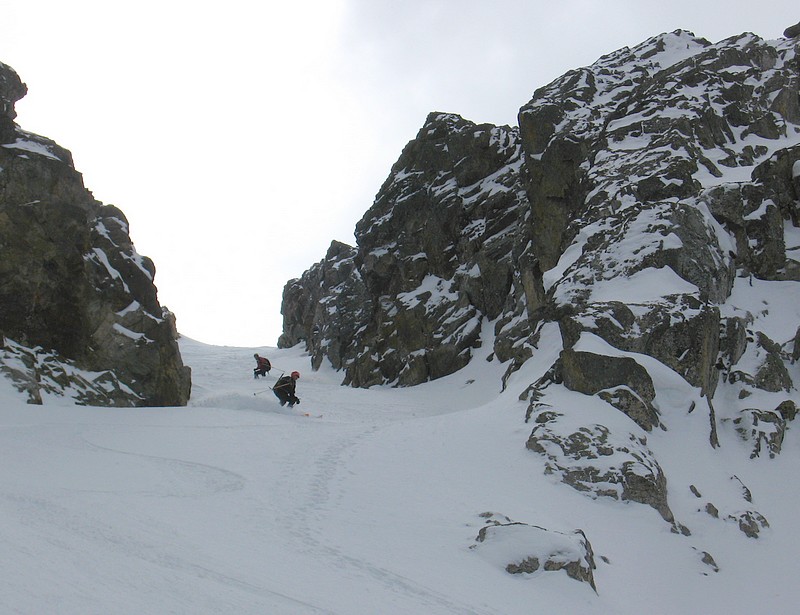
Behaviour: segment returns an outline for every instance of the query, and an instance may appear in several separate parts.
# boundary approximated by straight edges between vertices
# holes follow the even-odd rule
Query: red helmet
[[[291,378],[294,379],[299,379],[300,375],[298,371],[293,371],[291,374]]]

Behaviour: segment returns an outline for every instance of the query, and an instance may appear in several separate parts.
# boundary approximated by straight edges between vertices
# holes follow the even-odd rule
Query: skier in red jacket
[[[256,380],[260,376],[266,376],[271,368],[271,363],[267,358],[259,356],[256,352],[254,355],[257,365],[254,370],[254,377]]]

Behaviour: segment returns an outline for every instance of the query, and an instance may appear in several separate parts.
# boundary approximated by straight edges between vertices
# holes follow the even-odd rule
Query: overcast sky
[[[142,0],[133,4],[101,0],[0,0],[0,60],[14,68],[28,86],[28,95],[16,105],[21,128],[46,136],[70,150],[87,186],[101,202],[118,206],[126,214],[137,251],[155,261],[160,302],[176,313],[179,330],[189,337],[219,345],[274,346],[281,331],[280,306],[284,284],[323,258],[332,239],[355,245],[353,231],[406,143],[415,136],[429,111],[453,112],[475,122],[516,125],[516,113],[538,87],[623,46],[633,46],[654,35],[682,28],[714,42],[747,31],[772,40],[800,19],[800,5],[791,0],[673,0],[531,1],[517,0],[321,0],[266,1]]]

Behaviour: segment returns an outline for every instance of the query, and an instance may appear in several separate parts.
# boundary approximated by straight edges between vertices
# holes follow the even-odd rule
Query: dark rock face
[[[718,306],[727,300],[737,275],[773,280],[797,279],[800,264],[785,252],[784,220],[798,225],[796,127],[800,121],[797,72],[792,42],[773,44],[748,34],[713,44],[680,30],[610,54],[539,89],[519,113],[519,128],[476,125],[453,114],[432,113],[403,152],[356,231],[357,246],[348,257],[348,276],[321,290],[307,276],[289,283],[285,294],[283,347],[303,342],[314,352],[314,364],[329,354],[334,366],[344,370],[344,382],[358,387],[388,382],[406,386],[448,374],[465,365],[479,339],[481,321],[494,321],[496,357],[517,367],[535,351],[537,326],[558,320],[568,348],[587,331],[624,350],[654,355],[711,396],[717,386],[721,319]],[[319,301],[333,314],[342,300],[351,324],[344,336],[324,324]],[[615,297],[611,283],[624,278],[643,291]],[[723,176],[747,169],[746,181],[725,181]],[[338,247],[327,266],[332,269],[343,250]]]
[[[455,115],[431,113],[416,139],[407,145],[372,206],[356,228],[359,249],[350,251],[338,244],[327,257],[299,280],[288,283],[283,295],[284,332],[278,346],[290,346],[304,340],[319,364],[322,355],[328,355],[334,366],[346,369],[345,383],[363,387],[386,383],[410,385],[446,375],[466,365],[478,340],[481,320],[519,309],[514,298],[527,285],[535,285],[530,269],[518,267],[527,248],[518,232],[526,223],[527,199],[519,178],[521,148],[517,131],[506,127],[478,126]],[[329,326],[323,303],[329,311],[347,315],[346,329]],[[315,286],[322,276],[335,270],[334,286]]]
[[[590,395],[598,395],[613,406],[622,411],[647,432],[659,424],[658,412],[653,405],[655,394],[653,383],[647,371],[633,359],[629,357],[610,357],[587,352],[577,352],[573,350],[563,350],[561,356],[561,368],[564,386],[571,390]]]
[[[793,363],[800,355],[797,319],[788,324],[772,317],[789,307],[782,296],[795,297],[800,274],[800,45],[794,37],[772,42],[747,33],[713,44],[686,31],[676,31],[612,53],[539,89],[519,111],[519,128],[477,125],[453,114],[433,113],[405,149],[356,230],[356,248],[341,246],[284,291],[284,346],[306,343],[317,366],[325,358],[342,371],[344,384],[366,387],[378,384],[411,385],[450,374],[465,365],[478,345],[492,344],[492,358],[507,364],[504,382],[528,360],[543,357],[551,366],[527,389],[527,418],[537,424],[527,444],[564,483],[588,494],[649,504],[680,533],[689,532],[673,519],[667,500],[667,480],[643,434],[669,428],[658,399],[674,400],[679,389],[688,411],[708,412],[709,441],[714,448],[727,438],[746,438],[761,457],[778,455],[787,421],[793,421],[798,400]],[[605,416],[604,421],[581,423],[583,404]]]
[[[341,242],[332,242],[325,259],[304,273],[301,279],[291,282],[285,286],[282,307],[285,322],[296,323],[279,339],[279,346],[286,347],[294,345],[298,339],[305,339],[307,331],[311,331],[308,342],[313,368],[317,369],[326,356],[337,370],[345,366],[347,357],[354,351],[353,345],[366,321],[366,317],[370,312],[371,298],[367,292],[357,265],[357,251]],[[309,301],[306,292],[310,289],[313,293]]]
[[[160,306],[153,281],[156,269],[150,259],[137,254],[129,237],[127,219],[119,209],[99,203],[83,185],[82,176],[74,169],[70,153],[50,140],[21,130],[14,123],[13,105],[26,91],[12,69],[0,64],[0,95],[5,113],[0,119],[0,244],[4,253],[0,263],[0,330],[19,345],[46,353],[50,364],[62,361],[74,369],[97,373],[112,372],[116,384],[105,398],[98,392],[77,401],[102,405],[185,405],[191,387],[189,369],[182,364],[174,333],[174,317]],[[41,374],[32,368],[28,380],[41,383]]]
[[[787,28],[783,33],[785,37],[790,38],[794,38],[800,35],[800,22],[796,24]]]

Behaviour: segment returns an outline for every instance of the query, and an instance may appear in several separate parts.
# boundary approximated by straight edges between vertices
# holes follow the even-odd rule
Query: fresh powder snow
[[[675,533],[652,507],[605,498],[594,500],[545,474],[543,458],[524,447],[531,430],[520,394],[551,365],[561,346],[556,326],[543,330],[538,354],[500,386],[506,366],[490,358],[492,324],[483,323],[484,344],[468,367],[450,376],[417,387],[357,389],[339,386],[342,375],[325,366],[315,373],[302,349],[217,347],[182,338],[183,360],[193,368],[193,393],[188,407],[127,409],[72,406],[58,397],[45,396],[43,406],[27,405],[6,379],[0,380],[0,541],[0,612],[77,614],[210,613],[313,615],[602,613],[629,614],[792,613],[800,600],[794,565],[800,545],[796,530],[800,493],[786,480],[800,471],[800,441],[791,429],[778,458],[750,460],[748,447],[723,430],[719,450],[708,445],[708,414],[686,408],[695,391],[664,366],[654,372],[665,431],[655,430],[647,438],[670,480],[669,502],[677,520],[691,530],[691,537]],[[550,548],[555,536],[570,550],[580,529],[594,548],[596,590],[558,570],[510,575],[504,566]],[[742,483],[752,491],[753,504],[771,524],[755,539],[746,537],[735,524],[710,517],[688,486],[693,485],[720,508],[741,506]],[[595,398],[559,389],[548,398],[611,423],[628,420]],[[492,514],[549,531],[541,535],[512,530],[496,541],[475,540]],[[280,407],[270,388],[279,375],[298,369],[300,406]],[[252,379],[253,351],[269,357],[274,366],[267,378]],[[718,571],[702,561],[705,553],[712,555]]]

